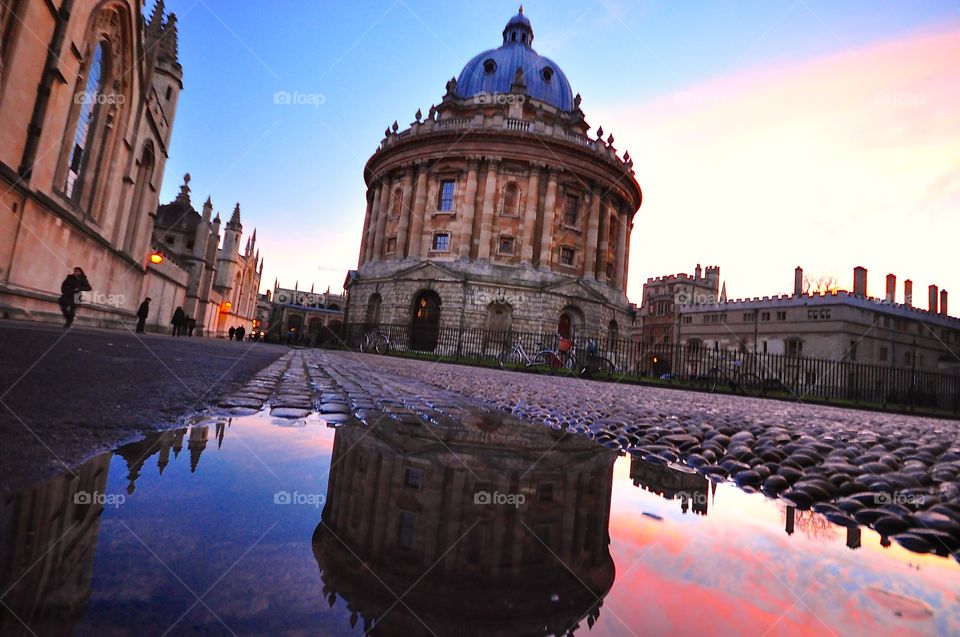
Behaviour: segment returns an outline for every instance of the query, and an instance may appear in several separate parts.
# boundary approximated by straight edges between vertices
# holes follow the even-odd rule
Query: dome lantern
[[[523,14],[523,6],[520,5],[519,12],[512,18],[507,23],[503,31],[503,46],[517,44],[531,48],[534,36],[530,20]]]

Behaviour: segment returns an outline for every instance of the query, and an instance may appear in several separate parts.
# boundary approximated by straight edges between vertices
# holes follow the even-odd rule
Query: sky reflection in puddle
[[[653,634],[674,635],[944,635],[960,633],[960,566],[952,559],[912,554],[896,545],[884,547],[874,531],[849,532],[812,513],[788,510],[784,505],[688,474],[619,457],[579,437],[561,437],[547,428],[482,415],[427,427],[389,422],[370,428],[354,425],[328,429],[315,415],[300,427],[281,427],[268,416],[256,415],[159,434],[91,460],[69,474],[6,498],[0,510],[0,635],[206,634],[435,635]]]

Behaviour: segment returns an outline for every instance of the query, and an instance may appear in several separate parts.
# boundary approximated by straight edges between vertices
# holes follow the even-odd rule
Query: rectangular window
[[[568,193],[565,197],[564,212],[564,222],[566,226],[573,227],[578,227],[579,219],[579,197]]]
[[[396,251],[396,247],[397,239],[394,237],[389,237],[387,241],[385,253],[390,255]]]
[[[776,314],[776,320],[781,321],[785,321],[786,319],[786,312],[784,311],[778,311]]]
[[[762,312],[760,316],[761,321],[769,321],[771,316],[770,312]]]
[[[795,357],[799,357],[802,353],[802,342],[798,339],[790,339],[785,342],[785,348],[787,356]]]
[[[885,347],[880,347],[879,350],[879,360],[882,362],[887,362],[888,358],[888,349]]]
[[[438,205],[438,210],[446,212],[453,211],[455,191],[455,180],[442,180],[440,186]]]
[[[449,251],[450,234],[446,233],[438,233],[433,235],[432,250],[438,252],[444,252]]]
[[[404,475],[404,485],[409,488],[418,490],[422,487],[423,470],[421,469],[410,467],[406,467]]]
[[[503,236],[499,238],[499,243],[498,250],[499,254],[508,255],[514,254],[515,246],[515,238],[507,236]]]
[[[403,548],[412,548],[414,539],[415,525],[415,514],[411,512],[403,511],[400,514],[398,530],[398,545]]]
[[[559,259],[561,264],[567,266],[573,266],[575,262],[575,252],[573,248],[562,246],[560,249],[560,255]]]
[[[743,314],[743,321],[746,322],[755,322],[756,320],[756,313],[754,312],[747,312]]]

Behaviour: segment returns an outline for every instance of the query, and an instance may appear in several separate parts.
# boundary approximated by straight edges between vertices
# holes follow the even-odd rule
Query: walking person
[[[186,322],[187,337],[193,337],[196,326],[196,320],[191,317],[187,317]]]
[[[61,295],[58,302],[65,320],[64,328],[69,328],[74,320],[76,312],[77,306],[81,301],[80,293],[84,291],[91,291],[92,289],[83,270],[79,267],[75,267],[72,273],[66,276],[61,285]]]
[[[149,304],[152,299],[150,297],[146,297],[139,307],[136,314],[138,318],[135,331],[142,334],[145,330],[145,323],[149,313]]]
[[[235,328],[231,326],[228,331],[228,336],[229,340],[233,340],[236,332]]]
[[[182,307],[178,306],[175,311],[171,320],[171,324],[173,325],[173,329],[172,333],[175,337],[183,335],[185,330],[186,315]]]
[[[236,329],[235,334],[237,340],[241,342],[244,340],[245,333],[245,329],[242,325]]]

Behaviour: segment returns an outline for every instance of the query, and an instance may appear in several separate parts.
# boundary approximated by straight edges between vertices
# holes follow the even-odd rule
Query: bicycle
[[[617,366],[607,357],[601,352],[598,343],[593,339],[589,339],[586,348],[586,356],[583,357],[583,362],[579,370],[579,375],[591,378],[595,378],[603,380],[607,380],[620,373]]]
[[[499,366],[503,369],[519,370],[523,368],[535,367],[539,367],[547,365],[547,353],[550,352],[542,347],[542,343],[538,342],[537,345],[538,350],[532,357],[527,353],[522,344],[522,340],[518,337],[511,350],[501,352],[497,358]]]
[[[371,330],[366,333],[359,346],[360,352],[383,354],[389,352],[391,345],[389,338],[383,333],[377,330]]]
[[[757,374],[743,370],[743,361],[737,360],[729,364],[733,368],[732,373],[728,373],[718,365],[708,371],[708,385],[710,393],[715,393],[720,385],[727,384],[733,392],[751,396],[756,396],[764,393],[765,385]]]

